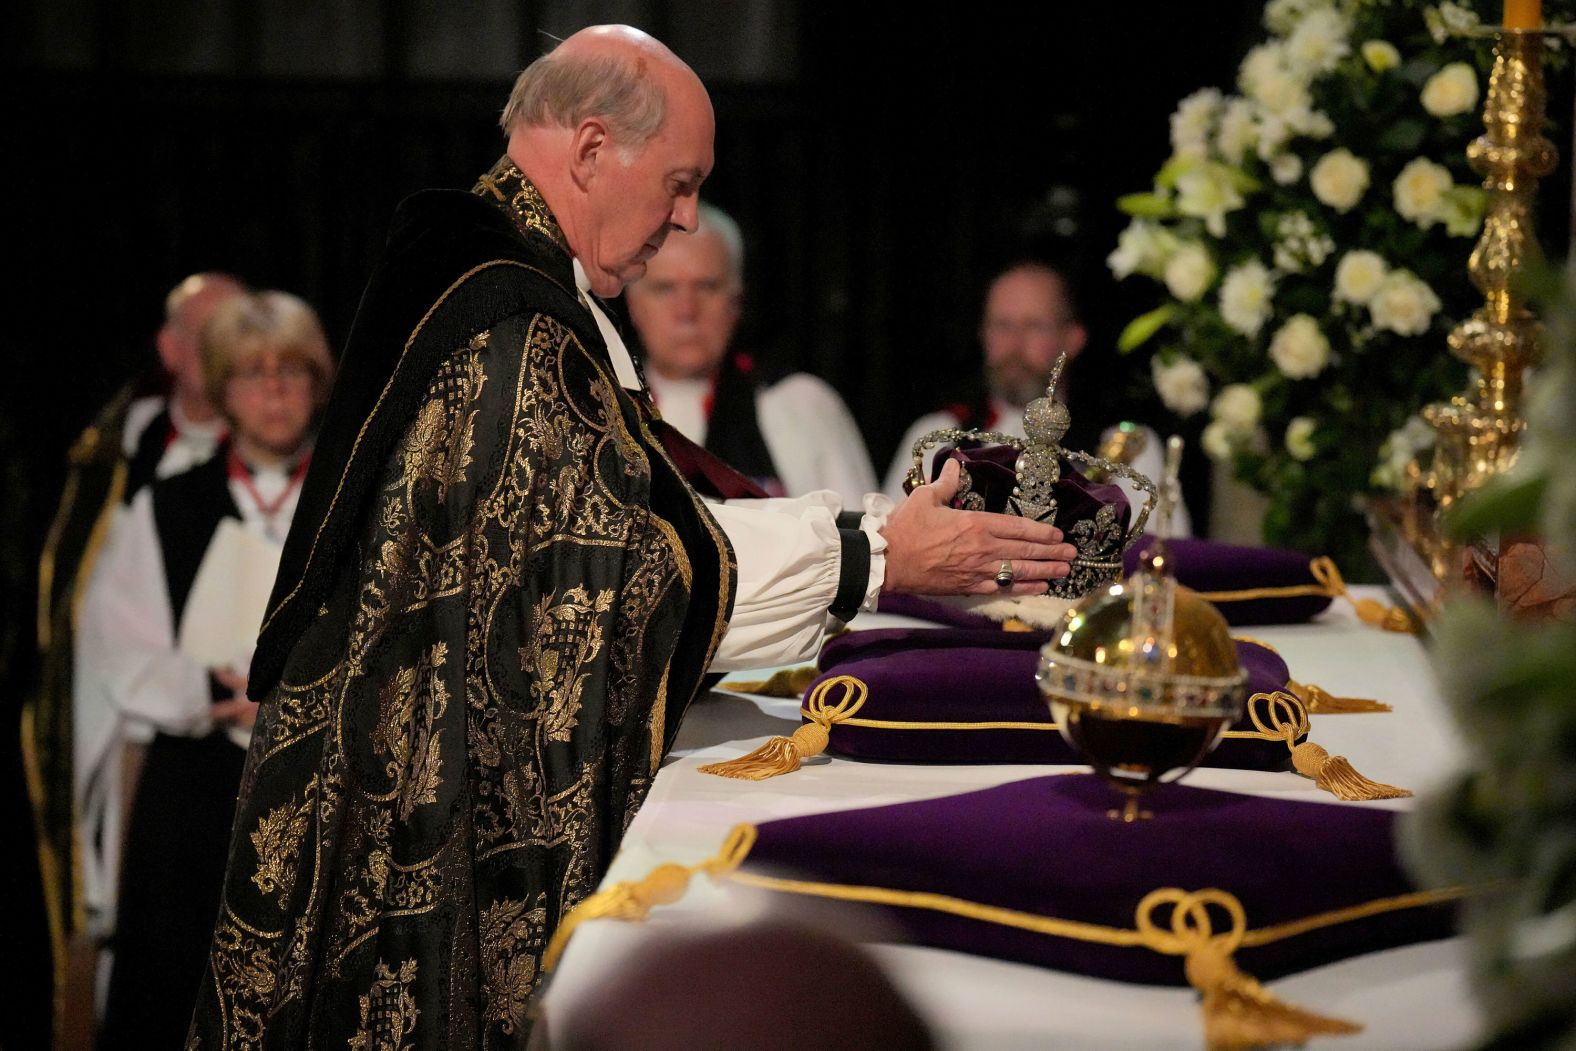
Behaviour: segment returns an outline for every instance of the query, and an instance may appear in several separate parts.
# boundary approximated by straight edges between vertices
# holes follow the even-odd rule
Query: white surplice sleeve
[[[847,506],[856,507],[865,494],[876,491],[877,481],[862,435],[850,411],[831,386],[808,373],[794,373],[756,394],[756,406],[760,429],[786,492],[794,496],[827,488],[839,494]]]
[[[78,614],[77,647],[116,712],[130,723],[181,735],[200,735],[208,730],[210,702],[208,671],[176,648],[173,620],[153,513],[151,488],[140,491],[116,524],[88,586]]]
[[[830,491],[820,491],[796,498],[730,501],[709,506],[733,546],[739,567],[734,609],[710,670],[720,672],[771,667],[814,658],[828,630],[840,623],[828,612],[838,592],[842,571],[842,541],[836,520],[843,507],[841,497]],[[886,539],[879,533],[894,505],[884,495],[870,494],[864,497],[859,527],[870,543],[870,565],[860,609],[874,610],[885,575]]]

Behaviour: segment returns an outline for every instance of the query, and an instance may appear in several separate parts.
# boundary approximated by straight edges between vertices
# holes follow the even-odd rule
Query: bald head
[[[576,33],[520,74],[499,122],[507,135],[524,126],[573,128],[589,116],[600,116],[631,145],[642,145],[658,130],[666,113],[666,99],[661,78],[650,75],[653,63],[688,69],[672,52],[649,35],[625,26],[598,26]]]
[[[165,303],[165,320],[156,337],[156,345],[162,363],[172,379],[172,396],[186,417],[199,422],[210,418],[217,412],[208,399],[198,349],[200,335],[208,320],[218,307],[248,290],[235,276],[219,272],[204,272],[188,276],[167,295]]]
[[[543,194],[597,295],[612,296],[642,273],[671,229],[695,230],[697,190],[711,169],[714,120],[709,97],[695,73],[662,43],[628,26],[597,26],[576,33],[520,74],[501,121],[509,136],[508,154]]]

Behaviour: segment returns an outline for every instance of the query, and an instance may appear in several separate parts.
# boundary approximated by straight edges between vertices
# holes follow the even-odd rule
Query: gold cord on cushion
[[[1167,955],[1183,956],[1186,979],[1201,993],[1206,1042],[1211,1051],[1236,1051],[1276,1044],[1301,1044],[1311,1036],[1351,1034],[1362,1030],[1357,1024],[1316,1014],[1275,999],[1257,980],[1239,970],[1232,957],[1239,948],[1255,948],[1316,930],[1399,910],[1436,905],[1461,898],[1467,890],[1457,887],[1415,892],[1367,901],[1264,928],[1248,930],[1245,910],[1237,897],[1217,887],[1188,892],[1176,887],[1156,889],[1139,901],[1132,929],[1031,913],[930,892],[784,878],[740,870],[757,840],[754,825],[735,825],[717,855],[694,866],[661,865],[644,880],[619,883],[584,900],[565,917],[544,955],[544,970],[553,969],[574,929],[583,921],[600,918],[644,921],[652,906],[678,901],[696,872],[752,888],[858,903],[928,910],[1048,936],[1123,948],[1144,948]],[[1210,917],[1211,906],[1227,914],[1231,927],[1217,935]],[[1170,906],[1169,922],[1157,922],[1158,911]]]
[[[754,750],[737,758],[699,767],[700,772],[748,780],[763,780],[799,769],[803,760],[821,754],[829,743],[829,726],[846,720],[860,709],[868,695],[867,685],[853,676],[841,675],[824,680],[808,697],[802,712],[810,721],[803,724],[789,737],[775,736]],[[836,687],[843,687],[842,698],[834,705],[827,705],[827,697]]]
[[[570,938],[581,923],[594,919],[645,920],[653,906],[675,903],[682,898],[693,875],[702,872],[720,880],[738,867],[749,854],[757,835],[755,826],[741,823],[733,828],[717,854],[695,865],[687,866],[670,863],[660,865],[641,881],[621,881],[582,900],[564,916],[551,938],[542,958],[544,972],[553,970]]]
[[[1245,910],[1235,895],[1213,888],[1190,892],[1164,887],[1144,896],[1137,908],[1136,925],[1145,946],[1157,952],[1183,956],[1186,978],[1201,995],[1206,1047],[1212,1051],[1245,1051],[1252,1048],[1303,1043],[1312,1036],[1360,1033],[1362,1027],[1348,1021],[1322,1016],[1276,999],[1258,981],[1237,968],[1232,956],[1243,943],[1247,930]],[[1230,928],[1219,934],[1214,933],[1210,915],[1211,905],[1227,913]],[[1155,911],[1169,905],[1171,910],[1168,928],[1156,923]]]
[[[795,698],[801,696],[819,674],[815,665],[803,665],[797,667],[782,669],[774,673],[766,680],[724,682],[720,684],[722,689],[748,694],[779,698]]]
[[[1309,731],[1308,712],[1302,701],[1288,692],[1275,691],[1268,693],[1256,693],[1249,698],[1246,711],[1257,731],[1267,739],[1284,740],[1291,752],[1293,765],[1297,772],[1314,780],[1317,786],[1343,800],[1356,801],[1410,797],[1413,793],[1409,790],[1371,780],[1358,773],[1344,756],[1331,756],[1326,749],[1310,741],[1294,742]]]
[[[1419,628],[1415,618],[1405,609],[1388,606],[1374,598],[1357,598],[1352,595],[1333,560],[1324,555],[1310,560],[1309,569],[1317,584],[1254,588],[1226,591],[1199,591],[1201,596],[1214,603],[1311,596],[1343,598],[1350,602],[1361,621],[1391,631],[1416,634]]]
[[[1372,699],[1333,696],[1317,685],[1300,683],[1294,680],[1287,680],[1287,691],[1301,700],[1308,713],[1321,715],[1382,713],[1393,711],[1392,705]]]
[[[1364,698],[1335,697],[1315,684],[1304,684],[1288,679],[1287,690],[1301,700],[1309,714],[1358,714],[1390,712],[1394,709],[1387,703]],[[1262,648],[1278,655],[1279,651],[1272,645],[1259,639],[1244,635],[1233,635],[1234,642],[1244,642]]]
[[[1360,620],[1368,624],[1378,626],[1387,631],[1416,634],[1419,629],[1416,619],[1406,610],[1398,607],[1391,607],[1373,598],[1356,598],[1351,594],[1332,559],[1322,555],[1310,561],[1310,571],[1332,597],[1343,597],[1352,605]]]

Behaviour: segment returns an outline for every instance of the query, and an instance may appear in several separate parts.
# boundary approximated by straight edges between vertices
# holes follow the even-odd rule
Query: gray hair
[[[506,135],[519,126],[573,128],[592,116],[604,119],[620,145],[630,148],[642,146],[661,128],[666,112],[666,96],[660,85],[646,71],[646,59],[632,61],[608,55],[562,56],[556,50],[537,59],[518,76],[499,123]]]
[[[741,230],[736,221],[720,208],[703,201],[698,203],[698,215],[697,234],[714,233],[723,244],[728,260],[729,272],[737,288],[743,288],[745,253],[744,242]]]

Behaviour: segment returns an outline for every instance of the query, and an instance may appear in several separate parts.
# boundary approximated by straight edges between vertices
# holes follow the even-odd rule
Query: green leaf
[[[1194,158],[1179,156],[1173,156],[1162,167],[1155,177],[1155,184],[1159,187],[1167,189],[1174,188],[1179,177],[1188,171],[1197,168],[1201,162]]]
[[[1117,208],[1125,214],[1139,218],[1162,219],[1174,217],[1176,213],[1173,204],[1167,197],[1154,193],[1133,193],[1119,197],[1116,202]]]
[[[1417,150],[1424,138],[1428,127],[1423,121],[1416,119],[1403,119],[1392,124],[1378,136],[1376,143],[1379,148],[1388,152],[1410,153]]]
[[[1535,528],[1547,481],[1546,477],[1524,478],[1499,477],[1491,480],[1480,489],[1454,507],[1445,517],[1443,524],[1447,533],[1457,539],[1470,539],[1495,530],[1523,531]]]
[[[1117,340],[1117,348],[1120,353],[1127,354],[1141,346],[1151,338],[1165,325],[1169,322],[1175,313],[1175,305],[1168,303],[1135,318],[1126,325]]]

